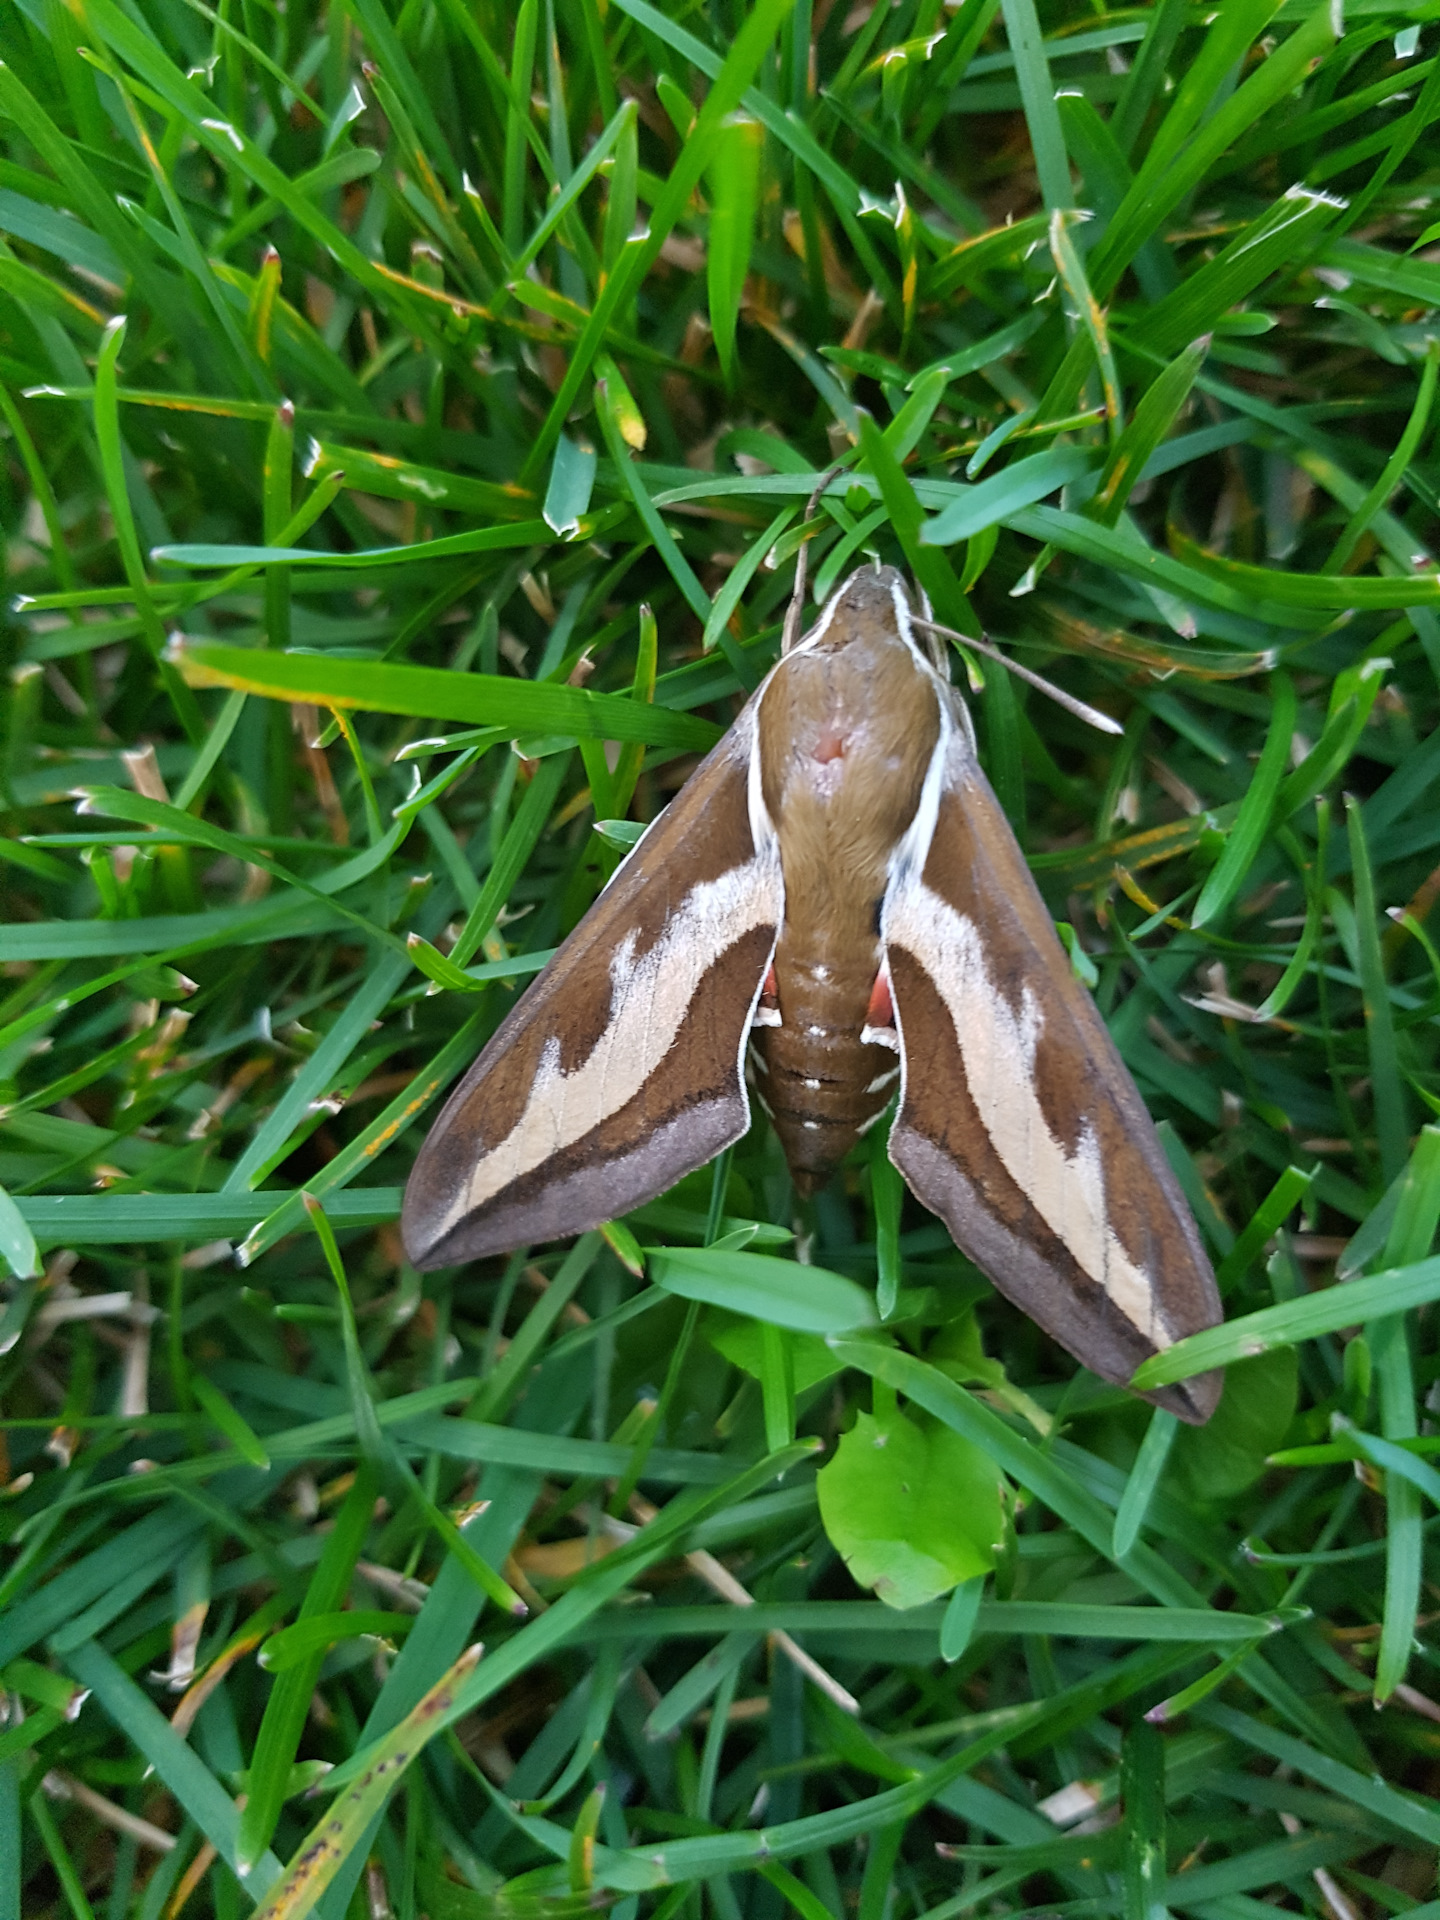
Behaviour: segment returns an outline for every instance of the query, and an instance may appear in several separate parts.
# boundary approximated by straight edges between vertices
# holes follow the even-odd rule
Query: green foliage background
[[[1436,894],[1440,892],[1440,480],[1432,408],[1440,359],[1440,27],[1432,0],[1229,0],[1106,9],[1102,1],[546,0],[18,0],[0,18],[0,391],[7,620],[0,1096],[0,1917],[278,1916],[777,1916],[1438,1914],[1431,1400],[1440,1373]],[[775,656],[807,496],[833,462],[845,468],[806,531],[818,594],[871,552],[906,565],[953,627],[990,636],[1125,726],[1111,742],[991,666],[974,696],[987,768],[1163,1132],[1218,1266],[1229,1322],[1168,1367],[1235,1362],[1215,1422],[1196,1433],[1085,1376],[1001,1301],[868,1157],[800,1217],[768,1130],[603,1238],[421,1279],[403,1264],[394,1224],[405,1174],[434,1103]],[[854,1585],[819,1523],[816,1472],[860,1413],[945,1469],[920,1527],[936,1600],[899,1612]],[[1005,1483],[1000,1548],[950,1518]],[[889,1515],[830,1481],[872,1560]]]

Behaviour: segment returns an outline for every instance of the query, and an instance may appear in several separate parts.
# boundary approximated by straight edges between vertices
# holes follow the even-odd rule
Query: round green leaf
[[[994,1461],[950,1429],[936,1425],[922,1428],[898,1412],[875,1416],[860,1414],[853,1429],[841,1438],[835,1457],[817,1476],[820,1511],[826,1531],[858,1584],[872,1589],[880,1600],[897,1609],[913,1608],[987,1572],[995,1563],[1002,1537],[1001,1478]]]

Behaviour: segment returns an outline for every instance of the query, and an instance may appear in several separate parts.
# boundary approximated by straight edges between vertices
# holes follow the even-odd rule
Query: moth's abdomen
[[[782,1025],[757,1027],[752,1036],[762,1064],[754,1086],[771,1117],[800,1193],[818,1191],[892,1096],[899,1068],[895,1053],[861,1039],[873,980],[873,967],[850,978],[836,977],[839,970],[800,951],[783,936],[773,964]]]

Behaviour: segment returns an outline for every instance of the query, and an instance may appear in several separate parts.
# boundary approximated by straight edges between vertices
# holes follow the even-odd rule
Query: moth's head
[[[821,624],[841,616],[856,622],[875,620],[894,626],[898,618],[897,607],[903,608],[907,619],[912,609],[911,598],[905,578],[897,568],[870,562],[853,572],[832,594],[821,615]]]
[[[853,572],[830,597],[816,622],[799,644],[817,651],[835,651],[859,639],[899,636],[947,680],[948,667],[943,645],[937,637],[911,624],[916,613],[915,596],[901,571],[892,567],[873,562]],[[932,617],[927,597],[919,594],[919,616],[927,620]]]

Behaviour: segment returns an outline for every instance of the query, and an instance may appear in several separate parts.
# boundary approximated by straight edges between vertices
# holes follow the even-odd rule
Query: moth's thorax
[[[893,853],[915,816],[942,726],[937,681],[902,634],[888,570],[856,577],[821,629],[788,654],[764,692],[758,722],[761,795],[778,837],[784,884],[785,913],[773,966],[780,1023],[756,1028],[762,1070],[756,1088],[772,1115],[791,1166],[802,1188],[820,1184],[893,1091],[895,1053],[862,1040],[881,956],[878,922]]]

